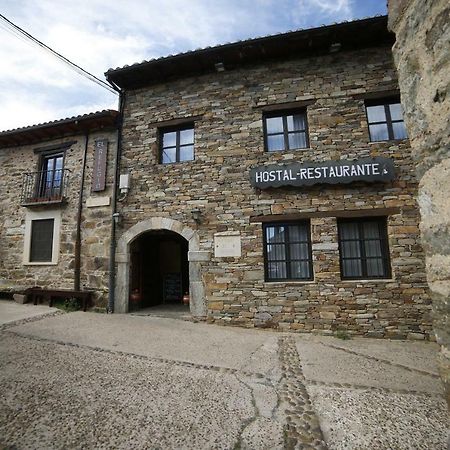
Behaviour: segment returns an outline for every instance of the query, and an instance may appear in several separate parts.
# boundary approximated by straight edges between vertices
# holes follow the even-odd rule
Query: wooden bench
[[[27,295],[27,299],[33,302],[34,305],[37,305],[40,301],[44,300],[49,302],[49,307],[53,306],[53,302],[55,298],[59,298],[66,299],[75,298],[81,301],[83,311],[86,311],[91,301],[92,292],[86,291],[81,291],[57,289],[47,289],[36,287],[24,290],[26,295]]]

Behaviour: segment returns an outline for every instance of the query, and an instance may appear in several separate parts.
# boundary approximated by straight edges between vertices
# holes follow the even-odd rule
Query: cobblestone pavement
[[[337,339],[221,327],[172,319],[86,313],[69,313],[4,325],[0,332],[0,448],[19,449],[81,449],[100,448],[123,449],[397,449],[445,449],[447,417],[440,384],[433,361],[436,350],[435,344],[365,340],[341,341]]]

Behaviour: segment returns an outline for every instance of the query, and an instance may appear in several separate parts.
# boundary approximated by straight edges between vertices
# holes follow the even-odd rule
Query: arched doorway
[[[201,267],[203,261],[209,261],[209,256],[208,252],[200,251],[199,246],[199,237],[197,231],[191,228],[186,226],[180,222],[169,218],[156,217],[139,222],[123,233],[118,242],[116,252],[117,274],[116,278],[114,311],[118,313],[127,313],[129,310],[129,300],[131,289],[131,271],[133,242],[139,239],[140,237],[151,236],[151,232],[173,232],[169,236],[179,235],[179,239],[184,239],[188,244],[187,260],[188,271],[190,303],[189,307],[191,314],[195,317],[206,317],[206,305],[204,293],[204,288],[201,275],[202,272]]]
[[[165,230],[153,230],[140,234],[130,245],[130,296],[129,311],[133,311],[163,305],[167,308],[181,307],[183,295],[189,292],[188,242],[188,241],[176,232]]]

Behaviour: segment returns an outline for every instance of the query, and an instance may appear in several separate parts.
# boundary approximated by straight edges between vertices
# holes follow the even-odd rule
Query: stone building
[[[0,293],[19,292],[34,286],[53,289],[90,290],[94,292],[96,305],[106,305],[108,286],[112,200],[114,176],[114,160],[117,144],[117,112],[109,110],[13,130],[0,132]]]
[[[366,336],[423,339],[431,334],[430,301],[426,286],[425,263],[418,229],[417,184],[409,141],[404,128],[396,73],[392,59],[393,34],[387,31],[387,17],[379,17],[223,45],[109,70],[106,78],[122,90],[123,109],[122,145],[119,170],[124,193],[117,203],[116,286],[113,300],[115,312],[126,312],[131,308],[179,300],[184,293],[189,292],[191,313],[216,323],[329,333],[339,330]]]
[[[449,199],[450,183],[450,6],[447,0],[436,0],[432,2],[424,0],[389,0],[389,26],[396,34],[396,41],[393,50],[399,76],[399,82],[405,106],[405,120],[411,140],[412,154],[416,167],[416,175],[419,181],[418,201],[421,212],[421,221],[422,241],[426,251],[427,263],[427,276],[433,300],[434,318],[434,329],[438,343],[441,345],[440,362],[442,378],[445,386],[447,402],[450,408],[450,203]]]

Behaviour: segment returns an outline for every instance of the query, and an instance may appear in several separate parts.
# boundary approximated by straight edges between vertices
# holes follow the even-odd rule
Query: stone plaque
[[[395,177],[393,160],[389,158],[379,157],[373,158],[365,158],[352,161],[346,160],[332,161],[328,161],[317,163],[312,162],[298,163],[294,163],[283,165],[275,165],[261,166],[251,169],[250,174],[250,178],[252,186],[262,189],[273,187],[290,186],[294,186],[298,187],[319,184],[344,184],[357,181],[376,182],[387,182],[393,180]]]
[[[214,236],[214,257],[241,257],[241,238],[239,233],[234,232],[232,233],[216,233]]]

